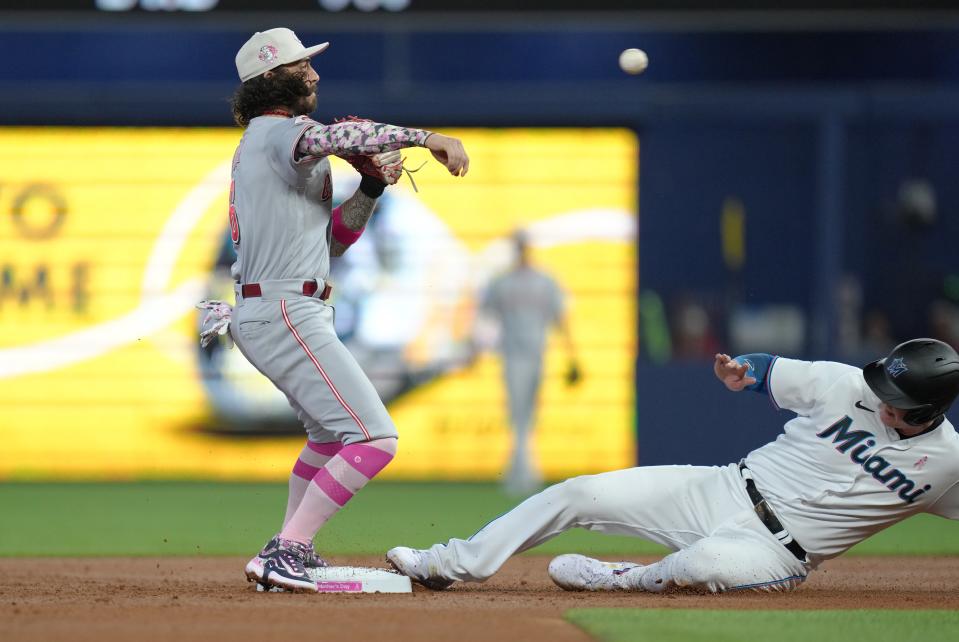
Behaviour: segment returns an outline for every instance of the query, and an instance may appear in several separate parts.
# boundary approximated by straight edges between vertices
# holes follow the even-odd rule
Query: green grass
[[[909,642],[924,642],[959,639],[959,612],[942,610],[902,611],[858,610],[826,611],[779,611],[775,610],[753,611],[664,609],[574,609],[566,613],[566,618],[603,642],[739,642],[755,640],[774,640],[778,642],[847,642],[854,640]]]
[[[279,526],[286,504],[286,484],[184,483],[147,482],[139,483],[0,483],[0,556],[171,555],[243,555],[258,548]],[[423,547],[453,537],[467,537],[489,521],[513,507],[518,501],[501,493],[497,485],[465,483],[375,483],[366,488],[320,532],[317,548],[330,555],[379,554],[396,545]],[[959,525],[940,518],[919,516],[886,531],[855,548],[852,554],[959,554]],[[665,549],[636,538],[611,537],[575,529],[535,549],[534,553],[551,554],[574,551],[600,556],[662,554]]]
[[[260,547],[279,527],[286,505],[286,484],[191,483],[144,482],[140,483],[30,483],[0,484],[0,556],[171,555],[244,555]],[[454,537],[467,537],[489,521],[513,507],[518,500],[503,495],[494,484],[451,483],[374,483],[362,491],[322,530],[316,541],[318,549],[329,555],[381,554],[395,545],[427,546]],[[619,552],[642,554],[664,550],[659,547],[637,539],[577,531],[563,535],[538,551],[588,550],[598,555]]]

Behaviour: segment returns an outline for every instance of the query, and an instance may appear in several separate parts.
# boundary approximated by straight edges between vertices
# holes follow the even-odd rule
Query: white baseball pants
[[[677,551],[652,566],[643,574],[643,588],[656,592],[672,586],[705,588],[713,592],[739,589],[786,590],[802,583],[811,567],[788,551],[759,520],[747,495],[737,464],[723,467],[664,466],[640,467],[569,479],[525,500],[519,506],[488,524],[467,540],[457,539],[430,547],[442,575],[453,580],[483,581],[495,573],[510,556],[532,548],[565,531],[576,527],[612,534],[637,536]]]

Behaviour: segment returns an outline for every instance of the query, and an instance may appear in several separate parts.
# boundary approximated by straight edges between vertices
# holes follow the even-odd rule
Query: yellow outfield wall
[[[230,159],[241,132],[234,129],[104,129],[0,128],[0,479],[105,479],[160,478],[285,479],[305,437],[283,397],[222,340],[206,351],[198,348],[199,299],[232,299],[227,207]],[[490,279],[510,265],[509,237],[518,226],[529,231],[535,263],[550,272],[566,291],[569,317],[585,379],[576,388],[564,386],[565,350],[556,333],[550,336],[533,451],[548,479],[630,466],[634,459],[634,382],[638,141],[632,132],[618,129],[466,129],[449,132],[462,138],[472,158],[469,176],[458,180],[432,160],[415,176],[418,193],[407,179],[386,191],[367,233],[333,268],[338,331],[377,385],[400,431],[399,453],[382,477],[398,479],[498,479],[511,447],[498,357],[491,349],[476,353],[470,346],[491,344],[490,327],[477,321],[477,299]],[[335,201],[350,195],[358,182],[353,168],[334,158]],[[407,167],[430,159],[425,149],[408,150]]]

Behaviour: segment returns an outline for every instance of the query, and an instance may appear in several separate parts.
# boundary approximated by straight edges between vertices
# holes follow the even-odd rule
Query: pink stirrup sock
[[[309,484],[316,475],[344,446],[339,442],[317,443],[308,440],[294,466],[289,478],[289,487],[288,502],[283,522],[284,528],[300,504],[305,494]]]
[[[391,461],[396,453],[397,438],[385,438],[345,446],[335,455],[315,474],[294,514],[285,524],[280,537],[302,542],[311,542],[317,531],[344,505]]]

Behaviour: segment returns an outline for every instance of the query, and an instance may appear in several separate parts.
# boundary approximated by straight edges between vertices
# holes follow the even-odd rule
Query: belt
[[[248,283],[240,286],[240,291],[243,298],[260,297],[264,295],[260,283]],[[319,288],[317,281],[313,280],[303,281],[301,290],[303,295],[311,297],[316,294]],[[324,301],[328,300],[332,291],[332,285],[328,283],[324,283],[324,287],[318,298]]]
[[[740,472],[746,483],[746,491],[754,507],[756,513],[762,523],[780,542],[786,548],[800,561],[806,561],[807,553],[782,525],[769,505],[757,488],[750,472],[743,462],[739,466]]]

